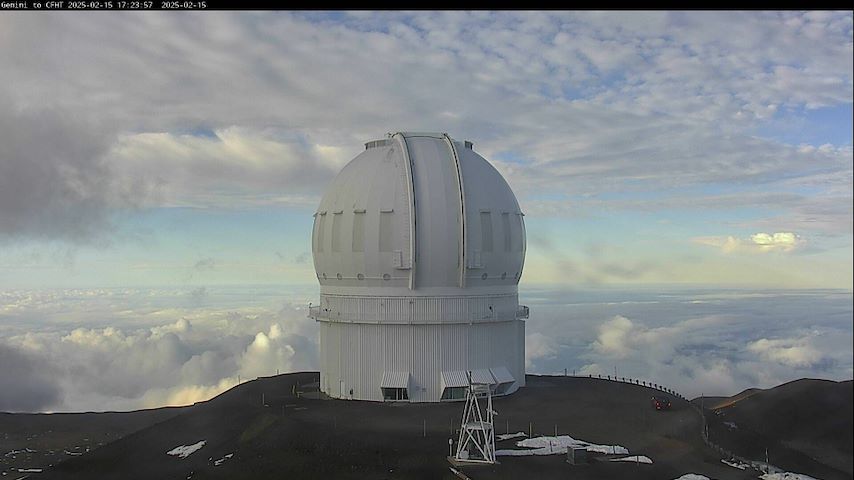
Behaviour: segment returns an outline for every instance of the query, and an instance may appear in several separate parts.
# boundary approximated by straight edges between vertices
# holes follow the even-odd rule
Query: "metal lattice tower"
[[[489,384],[479,383],[472,383],[469,373],[469,384],[466,403],[462,419],[455,460],[460,462],[483,463],[492,464],[496,463],[495,456],[495,445],[493,416],[497,413],[492,409],[492,391]],[[486,405],[485,418],[478,399],[485,400]]]

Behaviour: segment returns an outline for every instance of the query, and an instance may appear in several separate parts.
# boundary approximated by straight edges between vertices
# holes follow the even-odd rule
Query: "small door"
[[[347,398],[346,395],[347,392],[346,387],[344,380],[340,380],[340,387],[339,398]]]

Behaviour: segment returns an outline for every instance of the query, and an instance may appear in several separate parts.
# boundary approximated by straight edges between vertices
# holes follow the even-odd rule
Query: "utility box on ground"
[[[574,465],[587,464],[588,462],[588,453],[585,448],[569,447],[567,451],[567,462]]]

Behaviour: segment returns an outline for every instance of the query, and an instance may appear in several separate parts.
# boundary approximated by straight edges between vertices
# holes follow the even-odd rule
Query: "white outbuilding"
[[[525,385],[525,323],[529,310],[518,303],[518,284],[523,268],[526,244],[523,214],[513,193],[501,174],[485,159],[473,151],[471,142],[458,142],[446,134],[400,132],[365,144],[366,149],[343,168],[327,189],[314,216],[312,250],[317,277],[321,287],[319,305],[310,307],[310,316],[320,323],[320,388],[334,398],[385,401],[433,402],[465,398],[469,375],[473,382],[490,383],[496,395],[510,394]]]

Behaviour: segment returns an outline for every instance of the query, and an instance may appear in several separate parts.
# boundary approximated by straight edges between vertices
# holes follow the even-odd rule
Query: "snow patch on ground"
[[[711,480],[707,477],[703,475],[691,473],[689,473],[681,476],[673,480]]]
[[[760,476],[759,478],[763,480],[818,480],[813,477],[803,474],[794,473],[790,472],[784,472],[780,473],[767,473]]]
[[[517,433],[500,434],[496,436],[496,441],[506,440],[514,438],[524,437],[528,437],[527,436],[524,432],[515,432]]]
[[[730,461],[725,459],[721,459],[721,462],[729,466],[742,470],[746,470],[751,465],[744,463],[743,463],[736,461]]]
[[[617,445],[599,445],[575,439],[570,436],[563,435],[561,436],[545,436],[526,439],[516,442],[516,446],[526,448],[526,450],[498,450],[495,452],[496,456],[518,456],[564,454],[567,453],[567,447],[584,448],[588,451],[609,454],[628,454],[629,452],[627,448]]]
[[[206,440],[202,440],[192,445],[182,445],[177,447],[165,453],[169,455],[177,456],[182,459],[188,456],[202,448],[206,444]]]
[[[643,456],[630,456],[626,457],[611,459],[612,462],[623,461],[637,463],[651,464],[654,462],[649,457]]]
[[[214,462],[214,466],[219,466],[225,462],[227,460],[233,457],[234,453],[230,453],[219,459],[215,461]]]
[[[38,451],[33,449],[27,448],[19,450],[13,450],[6,453],[5,453],[4,457],[10,457],[10,456],[14,458],[19,454],[30,453],[35,453]]]

